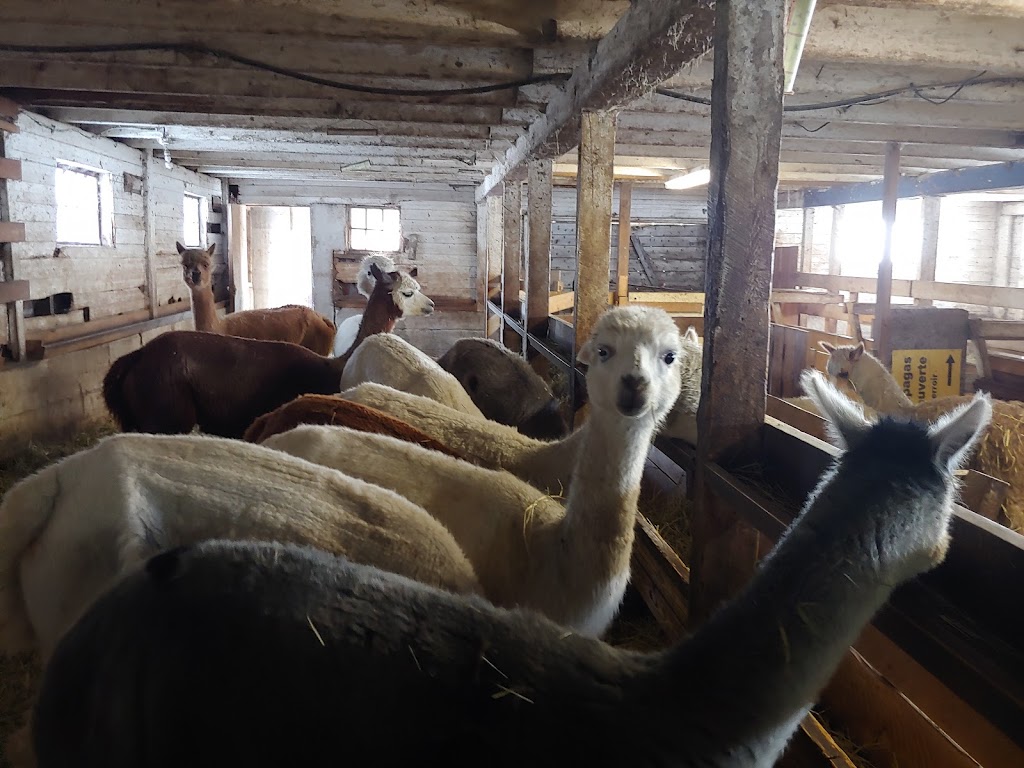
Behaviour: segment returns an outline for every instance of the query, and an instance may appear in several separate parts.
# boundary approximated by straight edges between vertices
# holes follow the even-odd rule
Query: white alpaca
[[[907,413],[914,409],[914,405],[896,381],[876,358],[865,352],[864,344],[836,347],[826,342],[819,342],[820,348],[831,356],[827,364],[827,373],[841,382],[845,380],[853,387],[866,404],[881,414]]]
[[[599,320],[577,358],[586,365],[590,415],[576,436],[577,461],[565,505],[505,472],[484,469],[395,438],[331,426],[304,426],[272,437],[263,444],[332,467],[359,478],[388,487],[427,509],[450,530],[474,567],[487,598],[498,605],[529,607],[583,634],[600,635],[614,618],[627,584],[640,481],[652,437],[679,392],[680,381],[676,368],[682,340],[674,323],[664,311],[645,307],[609,309]]]
[[[399,311],[399,321],[404,317],[431,315],[434,310],[434,302],[422,292],[419,284],[415,279],[419,269],[414,267],[408,272],[401,271],[401,280],[392,292],[392,298]],[[393,260],[382,254],[373,254],[363,260],[356,286],[360,294],[369,298],[376,281],[370,271],[369,263],[376,264],[384,273],[397,271]],[[339,357],[349,350],[356,338],[363,315],[361,313],[349,317],[340,323],[335,337],[333,351],[334,357]]]
[[[697,431],[696,416],[701,394],[703,346],[694,326],[689,326],[683,336],[678,369],[681,387],[680,393],[667,418],[659,434],[669,437],[681,439],[695,446],[698,438]]]
[[[386,385],[396,389],[430,398],[459,411],[483,419],[483,415],[461,384],[454,376],[443,369],[437,362],[408,342],[393,334],[376,334],[362,342],[346,364],[341,379],[341,391],[345,390],[364,382],[373,382]]]
[[[0,505],[0,653],[39,646],[45,658],[72,623],[126,569],[167,548],[214,538],[273,540],[307,544],[460,592],[479,591],[473,570],[451,535],[420,507],[392,492],[261,446],[215,437],[121,434],[52,465],[12,487]]]

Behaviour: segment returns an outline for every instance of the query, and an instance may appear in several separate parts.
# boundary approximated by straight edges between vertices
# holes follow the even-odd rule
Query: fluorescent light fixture
[[[675,190],[680,190],[694,188],[708,184],[710,180],[710,169],[705,168],[694,170],[678,176],[673,177],[665,181],[664,185],[666,189]]]

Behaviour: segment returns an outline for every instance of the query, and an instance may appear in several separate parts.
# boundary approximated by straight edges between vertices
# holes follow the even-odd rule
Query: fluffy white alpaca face
[[[423,315],[430,315],[434,310],[434,302],[421,291],[419,283],[408,273],[401,272],[401,280],[392,293],[393,301],[400,310],[403,317]]]
[[[648,307],[611,308],[600,318],[590,338],[578,354],[579,361],[588,365],[587,380],[588,398],[594,407],[617,412],[632,419],[651,415],[658,423],[667,415],[679,395],[681,384],[677,369],[682,343],[680,332],[669,315],[662,310]]]

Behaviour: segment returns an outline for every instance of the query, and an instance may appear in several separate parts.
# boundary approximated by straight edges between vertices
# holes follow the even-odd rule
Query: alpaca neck
[[[216,310],[216,303],[211,285],[190,287],[194,324],[197,331],[219,332],[221,325]]]
[[[880,413],[889,414],[904,412],[914,407],[897,382],[878,359],[865,353],[850,370],[850,380],[866,404]]]
[[[894,586],[879,574],[867,557],[858,557],[849,547],[871,540],[828,525],[801,525],[783,538],[746,591],[711,618],[692,640],[664,656],[668,669],[657,672],[659,696],[669,696],[680,704],[665,714],[674,722],[692,718],[712,726],[723,717],[731,717],[735,702],[742,702],[748,745],[764,758],[758,765],[772,766],[792,731],[792,727],[807,711],[867,622],[885,602]],[[858,497],[846,491],[825,489],[805,515],[813,520],[828,508],[828,520],[856,520],[866,514]],[[716,686],[727,693],[680,702],[679,683],[692,690],[707,690]],[[844,506],[845,514],[834,509]]]
[[[394,302],[390,292],[375,292],[371,294],[366,308],[360,319],[359,329],[353,342],[345,353],[331,361],[331,365],[340,375],[343,371],[346,363],[366,338],[379,333],[391,333],[401,315],[401,311]]]
[[[652,417],[626,418],[615,412],[592,407],[588,421],[575,434],[575,461],[566,503],[562,537],[567,541],[589,546],[595,543],[604,549],[606,557],[596,557],[598,571],[615,575],[629,568],[629,547],[619,547],[621,542],[631,545],[641,478],[656,424]]]

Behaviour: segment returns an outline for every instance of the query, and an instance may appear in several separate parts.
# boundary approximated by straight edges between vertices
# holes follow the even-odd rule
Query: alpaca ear
[[[370,273],[376,280],[380,280],[382,278],[383,274],[382,270],[374,263],[370,261],[369,269],[370,267]]]
[[[176,241],[176,245],[177,251],[180,255],[184,253],[186,249],[180,242]]]
[[[409,275],[412,277],[417,277],[418,275],[418,267],[414,267],[409,271]]]
[[[863,342],[860,342],[854,349],[850,351],[849,356],[849,360],[852,362],[857,362],[863,355],[865,351],[865,347]]]
[[[978,392],[971,401],[937,420],[929,429],[929,435],[935,460],[945,465],[950,472],[957,470],[966,462],[971,452],[991,421],[992,413],[991,399],[988,394]]]
[[[479,380],[476,374],[470,374],[467,378],[466,383],[466,387],[467,391],[471,393],[475,393],[477,389],[479,384]]]
[[[836,348],[828,342],[824,341],[819,341],[819,346],[821,350],[830,355],[835,352]]]
[[[813,369],[806,369],[801,375],[800,381],[803,389],[826,419],[826,426],[831,442],[841,449],[850,449],[856,447],[870,431],[871,425],[865,418],[863,412],[858,405],[846,397],[818,371]]]
[[[591,365],[594,357],[594,348],[592,340],[588,340],[577,352],[577,361],[585,365]]]
[[[211,243],[209,247],[207,249],[207,254],[211,255],[212,256],[214,252],[216,247],[216,243]]]
[[[694,326],[690,325],[687,329],[683,336],[684,340],[690,341],[694,343],[699,343],[699,337],[696,330]]]

